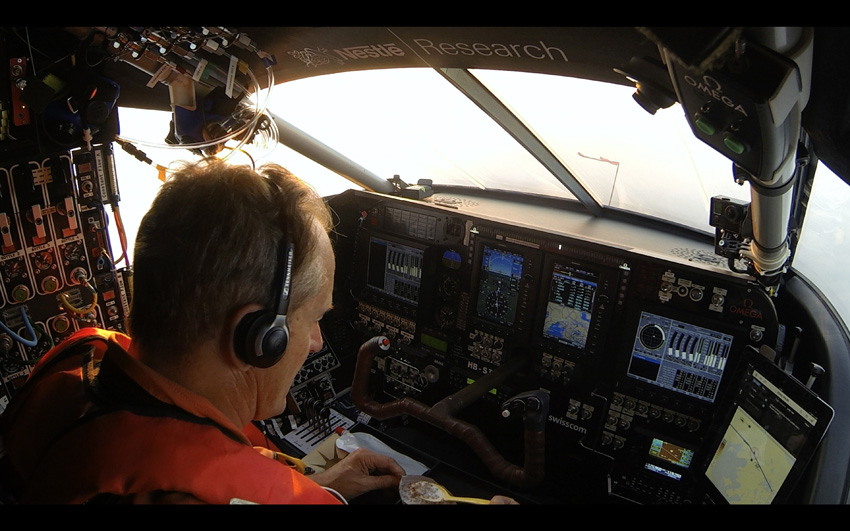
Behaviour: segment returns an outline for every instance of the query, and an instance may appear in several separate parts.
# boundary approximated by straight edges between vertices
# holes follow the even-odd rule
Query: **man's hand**
[[[404,469],[393,459],[367,449],[360,448],[345,457],[340,461],[326,470],[309,476],[312,480],[321,485],[335,490],[347,499],[351,499],[359,495],[370,491],[382,489],[397,489],[400,479],[405,473]]]

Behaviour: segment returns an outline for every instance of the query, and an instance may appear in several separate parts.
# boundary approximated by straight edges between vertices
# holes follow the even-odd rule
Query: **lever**
[[[811,389],[817,378],[825,373],[825,369],[817,363],[812,362],[810,365],[810,375],[806,385],[810,389]]]
[[[800,344],[802,331],[801,327],[798,326],[794,328],[794,335],[793,342],[791,347],[790,352],[787,358],[784,362],[783,367],[786,373],[791,374],[793,373],[794,365],[797,352]]]

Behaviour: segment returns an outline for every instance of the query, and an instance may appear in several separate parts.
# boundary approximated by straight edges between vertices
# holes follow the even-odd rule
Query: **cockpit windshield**
[[[679,105],[650,114],[633,101],[631,87],[552,75],[475,69],[471,73],[523,122],[523,133],[536,136],[565,172],[553,171],[548,160],[524,149],[519,140],[432,69],[362,71],[337,74],[334,83],[325,75],[279,85],[270,98],[270,108],[288,122],[341,151],[381,177],[399,175],[402,181],[414,184],[420,179],[431,179],[435,184],[472,187],[570,199],[576,198],[564,181],[574,179],[600,206],[626,210],[712,233],[709,223],[709,197],[720,194],[747,200],[750,191],[734,183],[730,161],[697,140],[690,131]],[[347,87],[343,95],[328,86],[339,83]]]

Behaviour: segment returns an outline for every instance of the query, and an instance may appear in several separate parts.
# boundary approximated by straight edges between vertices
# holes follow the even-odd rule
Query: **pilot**
[[[277,164],[254,169],[217,162],[187,164],[165,182],[139,228],[134,255],[134,288],[127,335],[94,328],[80,330],[41,359],[2,416],[3,482],[18,503],[207,503],[319,504],[342,503],[371,490],[396,488],[405,470],[389,457],[366,450],[356,450],[326,470],[308,476],[293,468],[251,422],[283,413],[289,388],[308,354],[323,348],[319,322],[331,306],[335,261],[330,239],[331,217],[320,196]]]

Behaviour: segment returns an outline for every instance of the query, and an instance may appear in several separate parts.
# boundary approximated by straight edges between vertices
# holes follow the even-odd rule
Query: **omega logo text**
[[[730,305],[729,310],[731,313],[754,319],[762,320],[762,313],[759,308],[754,307],[754,303],[752,299],[744,299],[742,305]]]
[[[684,75],[685,82],[699,91],[710,96],[716,100],[720,101],[725,105],[746,116],[748,116],[744,108],[740,105],[735,103],[728,97],[723,94],[723,87],[717,80],[705,74],[699,82],[689,75]]]

